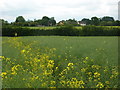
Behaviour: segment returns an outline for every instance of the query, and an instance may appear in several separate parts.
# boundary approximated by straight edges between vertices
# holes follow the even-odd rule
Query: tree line
[[[55,26],[70,25],[77,26],[88,25],[103,26],[120,26],[120,22],[119,20],[115,20],[114,18],[109,16],[105,16],[101,18],[95,17],[97,16],[90,18],[92,19],[84,18],[82,20],[78,21],[74,19],[62,20],[57,23],[54,17],[43,16],[42,19],[27,20],[27,22],[23,16],[18,16],[14,22],[8,23],[8,21],[3,20],[5,19],[0,19],[0,21],[1,21],[3,25],[8,25],[23,26]]]

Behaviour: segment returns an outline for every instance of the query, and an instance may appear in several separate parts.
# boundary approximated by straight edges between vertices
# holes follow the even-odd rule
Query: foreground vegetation
[[[2,60],[2,66],[3,70],[1,76],[2,74],[3,84],[3,88],[117,88],[119,87],[118,82],[118,55],[117,53],[118,47],[117,45],[118,37],[64,37],[54,36],[50,37],[44,36],[32,36],[30,37],[3,37],[2,47],[3,49],[3,56],[1,56]]]

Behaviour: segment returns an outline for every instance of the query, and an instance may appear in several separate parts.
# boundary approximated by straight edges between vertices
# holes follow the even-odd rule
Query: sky
[[[102,18],[104,16],[111,16],[118,20],[118,4],[119,0],[0,0],[0,19],[2,19],[6,20],[10,22],[14,22],[17,16],[22,16],[27,20],[41,19],[43,16],[54,17],[57,22],[63,20],[71,19],[75,19],[79,21],[84,18],[89,18],[89,19],[94,16],[96,16]]]

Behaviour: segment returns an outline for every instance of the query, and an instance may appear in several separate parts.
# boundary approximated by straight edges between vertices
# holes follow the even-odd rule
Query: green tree
[[[100,19],[96,17],[92,17],[91,20],[91,24],[94,25],[99,25]]]
[[[49,20],[49,25],[51,26],[56,25],[56,19],[55,21],[54,17],[51,17]]]
[[[2,24],[3,25],[8,25],[9,24],[8,21],[3,20],[5,19],[0,19],[0,21]]]
[[[19,16],[17,17],[15,22],[17,23],[18,22],[24,23],[25,21],[24,17],[23,16]]]
[[[114,18],[113,17],[105,16],[102,18],[102,21],[114,21]]]
[[[91,23],[91,21],[89,19],[85,18],[84,17],[81,21],[87,25],[90,25]]]
[[[44,26],[49,26],[49,25],[50,21],[49,23],[50,19],[50,18],[46,16],[43,16],[42,21],[41,19],[41,24]]]
[[[15,21],[14,25],[23,26],[24,26],[25,22],[26,22],[23,16],[18,16]]]
[[[68,19],[70,20],[66,20],[66,24],[69,24],[74,26],[78,25],[77,21],[74,19]]]

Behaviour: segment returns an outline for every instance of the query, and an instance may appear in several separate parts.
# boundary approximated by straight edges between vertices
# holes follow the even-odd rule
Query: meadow
[[[118,82],[118,37],[114,36],[108,36],[80,37],[72,36],[74,37],[64,36],[26,36],[24,37],[2,37],[2,55],[0,58],[2,58],[2,70],[3,88],[117,88],[119,87]]]

